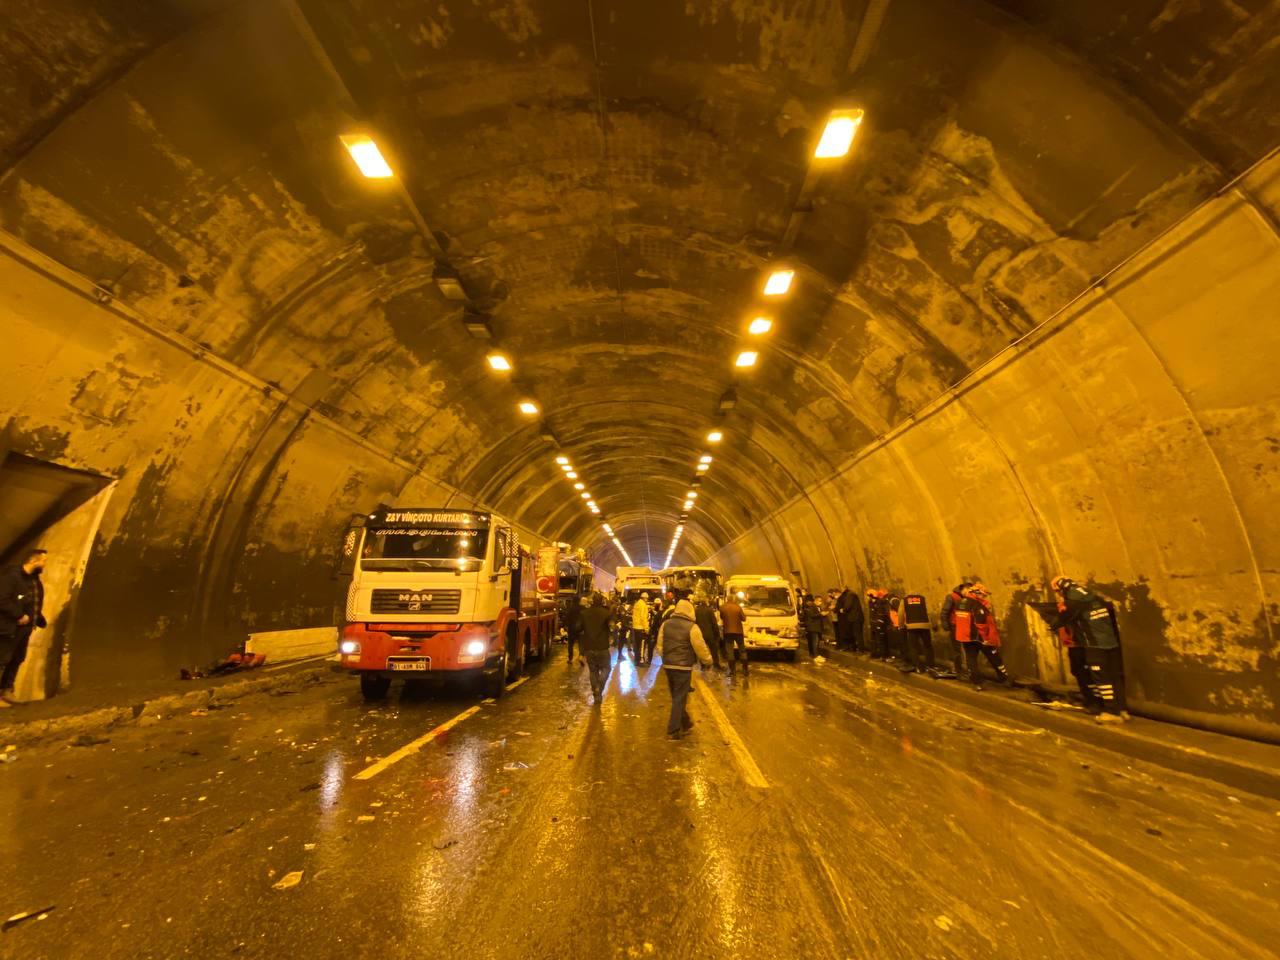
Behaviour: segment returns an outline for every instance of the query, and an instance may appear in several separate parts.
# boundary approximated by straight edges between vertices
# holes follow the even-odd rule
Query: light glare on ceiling
[[[789,292],[794,277],[795,271],[788,269],[780,269],[772,272],[766,282],[764,289],[764,296],[782,296]]]
[[[719,430],[714,430],[708,433],[706,440],[710,443],[719,443],[723,438],[723,432]]]
[[[843,157],[847,154],[863,118],[864,113],[861,109],[851,110],[833,111],[829,118],[818,145],[813,156],[819,159],[831,159]]]
[[[746,368],[751,367],[756,364],[758,357],[758,353],[754,351],[744,351],[739,353],[735,361],[735,367]]]
[[[489,365],[494,371],[508,371],[512,370],[512,366],[511,362],[507,356],[501,353],[491,353],[486,358]]]
[[[520,412],[526,415],[536,415],[539,411],[537,404],[531,401],[521,401],[519,404],[519,408]]]
[[[580,491],[585,489],[585,485],[581,482],[574,483],[574,488]]]
[[[555,462],[560,465],[568,465],[571,461],[565,456],[558,456],[555,458]]]
[[[704,464],[709,464],[714,461],[711,455],[702,455],[700,458],[699,463]]]
[[[748,330],[749,334],[757,336],[768,333],[772,327],[772,320],[764,316],[757,316],[750,322]]]
[[[393,177],[394,173],[384,158],[375,142],[367,135],[341,135],[340,139],[360,171],[368,179],[383,179]]]

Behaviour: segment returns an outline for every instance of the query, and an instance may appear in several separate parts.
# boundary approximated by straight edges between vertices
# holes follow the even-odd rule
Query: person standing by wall
[[[935,655],[932,642],[931,626],[928,615],[925,597],[917,593],[909,593],[902,600],[902,613],[906,638],[903,671],[908,672],[927,672],[933,676],[937,676]]]
[[[744,678],[748,673],[748,662],[745,644],[745,613],[735,596],[731,594],[726,596],[719,609],[721,620],[726,659],[730,677],[734,677],[736,664],[740,658]]]
[[[963,647],[957,638],[957,610],[971,584],[963,581],[948,593],[943,602],[940,613],[942,623],[947,632],[952,650],[952,671],[957,675],[961,672]]]
[[[0,709],[12,706],[11,696],[18,671],[25,659],[31,635],[34,629],[44,629],[47,625],[43,613],[44,590],[40,575],[45,568],[47,553],[44,549],[37,548],[28,551],[22,564],[0,570],[0,660],[4,665],[0,678]]]
[[[1117,723],[1129,720],[1120,638],[1112,606],[1101,597],[1067,577],[1060,575],[1053,580],[1052,586],[1061,596],[1064,609],[1052,626],[1056,629],[1071,627],[1074,637],[1084,645],[1084,657],[1089,687],[1101,708],[1095,719],[1100,723]]]
[[[594,705],[601,704],[610,669],[610,651],[611,631],[614,618],[613,610],[607,605],[601,594],[597,593],[583,600],[590,603],[581,613],[582,628],[581,635],[581,648],[587,662]]]
[[[846,585],[836,600],[836,634],[837,646],[843,649],[859,652],[863,649],[862,633],[863,629],[863,614],[860,600],[855,592]]]
[[[668,738],[679,740],[694,725],[687,712],[687,702],[692,684],[692,670],[696,660],[705,669],[712,665],[711,656],[701,632],[695,621],[695,609],[687,599],[677,602],[673,615],[661,626],[659,638],[663,667],[672,697],[672,704],[667,729]]]
[[[1001,641],[990,603],[990,595],[983,584],[979,582],[970,585],[961,601],[956,607],[957,639],[963,644],[966,663],[970,679],[975,689],[982,690],[983,686],[978,669],[979,653],[987,658],[1001,683],[1009,683],[1009,675],[999,651]]]
[[[889,655],[888,645],[889,641],[890,622],[887,590],[872,588],[867,591],[868,612],[871,646],[871,659],[886,660]]]
[[[823,634],[823,616],[822,611],[812,594],[806,594],[802,603],[801,614],[802,625],[805,632],[810,659],[816,658]]]

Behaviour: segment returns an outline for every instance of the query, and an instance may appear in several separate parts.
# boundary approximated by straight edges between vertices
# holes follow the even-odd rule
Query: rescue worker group
[[[569,664],[588,665],[594,705],[601,705],[615,647],[619,662],[629,656],[636,667],[650,664],[659,652],[672,699],[667,735],[680,740],[693,725],[687,710],[694,665],[748,678],[749,666],[744,638],[746,614],[732,591],[718,598],[700,586],[681,599],[672,590],[652,597],[647,591],[630,603],[625,596],[590,593],[563,611]],[[939,617],[949,642],[949,664],[939,665],[926,597],[915,593],[900,595],[876,588],[865,591],[866,613],[858,595],[849,588],[829,591],[822,599],[800,589],[799,619],[811,659],[820,662],[828,626],[832,626],[835,648],[896,664],[903,673],[919,672],[939,680],[967,679],[977,690],[984,689],[979,659],[986,659],[1000,685],[1013,684],[1000,652],[1001,638],[987,587],[980,581],[958,583],[943,600]],[[1114,604],[1065,575],[1053,578],[1057,612],[1046,620],[1063,646],[1085,710],[1099,723],[1122,723],[1130,719],[1126,704],[1123,662]]]

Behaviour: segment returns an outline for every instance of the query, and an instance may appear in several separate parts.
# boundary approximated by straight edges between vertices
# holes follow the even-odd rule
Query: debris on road
[[[50,905],[42,908],[18,913],[11,916],[0,925],[0,931],[6,931],[28,920],[33,919],[41,920],[45,919],[50,912],[56,909],[56,905]]]
[[[530,768],[528,764],[517,761],[505,764],[502,769],[505,771],[512,771]]]
[[[434,842],[433,847],[438,850],[443,850],[453,846],[459,842],[456,837],[449,837],[440,839]]]
[[[304,851],[312,851],[316,849],[316,843],[304,843]]]
[[[0,755],[0,763],[6,764],[15,762],[18,757],[17,752],[7,752]]]
[[[934,919],[934,924],[941,930],[946,931],[950,931],[954,925],[952,920],[945,915],[940,915]]]
[[[103,737],[88,733],[82,733],[70,742],[70,746],[77,747],[88,747],[102,744],[110,742],[109,738]]]
[[[298,885],[301,881],[303,877],[303,871],[291,871],[281,878],[277,883],[273,884],[272,889],[281,891],[289,889]]]
[[[529,731],[516,731],[517,736],[527,737],[532,735]]]
[[[360,815],[356,818],[358,823],[373,822],[376,818],[372,815]]]

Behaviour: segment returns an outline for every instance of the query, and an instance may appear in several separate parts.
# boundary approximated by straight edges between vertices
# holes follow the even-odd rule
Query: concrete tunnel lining
[[[212,657],[250,628],[311,626],[333,617],[327,559],[345,518],[387,498],[482,503],[514,519],[527,536],[591,544],[605,568],[617,560],[596,519],[571,500],[537,428],[512,411],[519,392],[532,394],[634,557],[647,537],[660,560],[720,394],[736,381],[740,398],[686,533],[681,559],[801,570],[812,587],[887,582],[937,593],[967,570],[982,571],[1010,619],[1060,563],[1121,586],[1137,667],[1170,705],[1276,723],[1274,526],[1261,506],[1274,492],[1274,398],[1262,382],[1222,387],[1242,365],[1234,353],[1197,378],[1167,329],[1199,337],[1185,310],[1140,280],[1091,295],[1063,335],[1096,349],[1131,407],[1099,404],[1097,385],[1062,356],[1041,382],[1021,383],[1004,351],[1125,259],[1217,212],[1231,224],[1188,239],[1205,289],[1231,308],[1204,314],[1264,357],[1276,344],[1244,325],[1275,313],[1263,293],[1274,274],[1275,163],[1264,161],[1241,186],[1253,202],[1239,209],[1216,194],[1280,140],[1274,98],[1261,83],[1278,56],[1259,39],[1280,26],[1280,3],[1263,3],[1247,24],[1219,11],[1163,10],[1116,25],[1103,4],[893,2],[859,72],[845,73],[866,13],[863,3],[712,5],[698,14],[661,2],[640,21],[627,3],[593,4],[594,45],[586,7],[531,3],[518,24],[499,2],[451,12],[448,29],[412,36],[396,28],[408,4],[301,3],[404,165],[406,184],[434,233],[425,240],[392,191],[356,179],[335,137],[354,118],[282,5],[176,2],[152,19],[107,0],[65,0],[9,12],[0,58],[11,70],[0,132],[0,227],[20,246],[110,293],[113,303],[76,307],[74,323],[32,309],[59,300],[27,266],[8,258],[5,323],[30,349],[5,361],[8,448],[118,479],[80,601],[102,631],[76,641],[80,683],[123,681],[111,651],[140,642],[147,672]],[[854,97],[869,114],[849,163],[823,174],[788,259],[799,271],[757,371],[736,378],[728,362],[807,172],[807,147],[827,108]],[[434,244],[444,249],[515,362],[519,390],[484,371],[484,351],[431,281]],[[1163,442],[1194,467],[1188,532],[1143,530],[1153,453]],[[1047,480],[1036,461],[1115,429],[1134,439],[1142,470],[1104,453],[1072,461],[1087,482]],[[974,407],[940,436],[918,417],[978,368],[977,389],[1012,406]],[[994,535],[965,517],[955,492],[1008,507]],[[115,598],[152,580],[166,593],[153,611],[121,611]],[[177,361],[158,344],[169,332],[222,366]],[[1224,537],[1221,562],[1188,565],[1178,537],[1215,557],[1206,522]],[[145,333],[100,315],[117,302],[147,319]],[[885,450],[901,488],[866,474]],[[1121,330],[1098,301],[1129,317],[1124,343],[1094,333]],[[1041,437],[1008,439],[1016,409]],[[665,422],[619,426],[618,406]],[[1255,257],[1245,290],[1229,257]],[[1005,467],[973,467],[998,444]],[[48,382],[47,400],[22,388]]]

